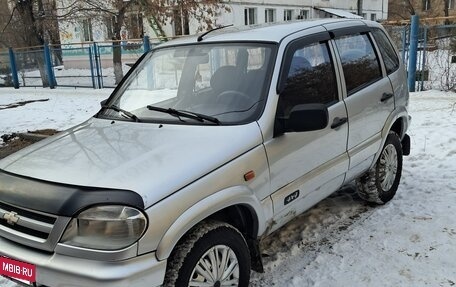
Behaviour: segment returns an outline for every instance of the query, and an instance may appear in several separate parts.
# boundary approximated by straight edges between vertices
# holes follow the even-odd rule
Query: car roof
[[[352,24],[357,26],[360,25],[376,26],[380,24],[370,21],[351,19],[331,19],[327,18],[323,19],[300,21],[295,21],[271,24],[265,24],[249,26],[228,27],[212,31],[205,35],[200,43],[233,41],[272,42],[278,43],[286,37],[294,33],[315,27],[329,24],[333,27],[338,25],[345,26]],[[164,43],[158,46],[161,47],[199,43],[198,42],[198,36],[203,34],[181,37]]]

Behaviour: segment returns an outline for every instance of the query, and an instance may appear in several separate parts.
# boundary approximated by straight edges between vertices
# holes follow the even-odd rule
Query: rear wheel
[[[377,161],[374,167],[357,180],[357,187],[359,196],[366,201],[378,204],[384,204],[393,198],[398,188],[402,171],[402,146],[398,135],[394,132],[390,132],[386,140],[385,144]]]
[[[230,225],[225,223],[213,221],[208,221],[197,225],[174,249],[168,261],[167,271],[164,286],[176,286],[180,287],[195,286],[248,286],[250,274],[250,259],[249,250],[243,237],[239,231]]]

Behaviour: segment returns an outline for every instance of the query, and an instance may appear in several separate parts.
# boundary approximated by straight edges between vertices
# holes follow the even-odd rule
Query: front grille
[[[70,219],[67,217],[62,217],[15,206],[0,201],[0,236],[19,243],[35,248],[47,251],[53,251]]]
[[[3,209],[3,210],[12,211],[22,215],[28,218],[43,222],[50,224],[54,224],[56,220],[55,216],[44,215],[43,213],[31,212],[27,210],[14,207],[14,206],[10,205],[0,202],[0,210]]]

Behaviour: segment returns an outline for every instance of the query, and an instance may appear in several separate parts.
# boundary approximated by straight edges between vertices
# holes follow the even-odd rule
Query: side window
[[[280,95],[279,108],[281,108],[284,115],[287,115],[294,106],[302,104],[319,103],[330,105],[338,101],[337,87],[333,63],[331,59],[327,43],[315,43],[294,50],[288,72],[286,73],[287,77],[284,90]]]
[[[379,29],[375,29],[372,33],[377,44],[379,48],[381,54],[383,58],[387,73],[388,74],[390,74],[395,71],[399,68],[399,59],[391,43],[386,35],[383,31]]]
[[[344,73],[348,96],[361,88],[370,84],[381,78],[382,76],[379,62],[368,35],[364,34],[358,34],[356,35],[350,35],[341,37],[335,40],[340,56]]]

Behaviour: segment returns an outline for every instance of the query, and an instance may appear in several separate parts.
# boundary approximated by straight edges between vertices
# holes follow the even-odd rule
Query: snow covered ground
[[[348,187],[336,193],[267,238],[262,244],[266,272],[262,274],[252,273],[251,286],[409,286],[456,286],[456,280],[456,165],[456,94],[436,91],[412,93],[410,104],[410,113],[413,118],[409,133],[412,139],[412,154],[404,159],[402,180],[396,197],[385,206],[371,207],[357,197],[353,188]],[[0,134],[47,128],[65,129],[88,118],[99,109],[99,102],[109,95],[110,90],[68,89],[24,89],[16,90],[4,88],[0,90]],[[48,98],[48,101],[31,103],[12,109],[1,109],[4,105],[26,100]],[[0,279],[0,287],[11,287],[15,285]]]
[[[59,88],[54,90],[39,88],[21,88],[16,90],[12,88],[0,88],[0,136],[7,133],[32,131],[43,127],[60,130],[68,128],[89,118],[99,110],[100,106],[100,102],[108,97],[112,91],[111,89],[103,89],[99,90],[89,89]],[[28,104],[15,108],[4,109],[7,105],[32,100],[45,100],[50,99],[47,101],[40,101]]]

